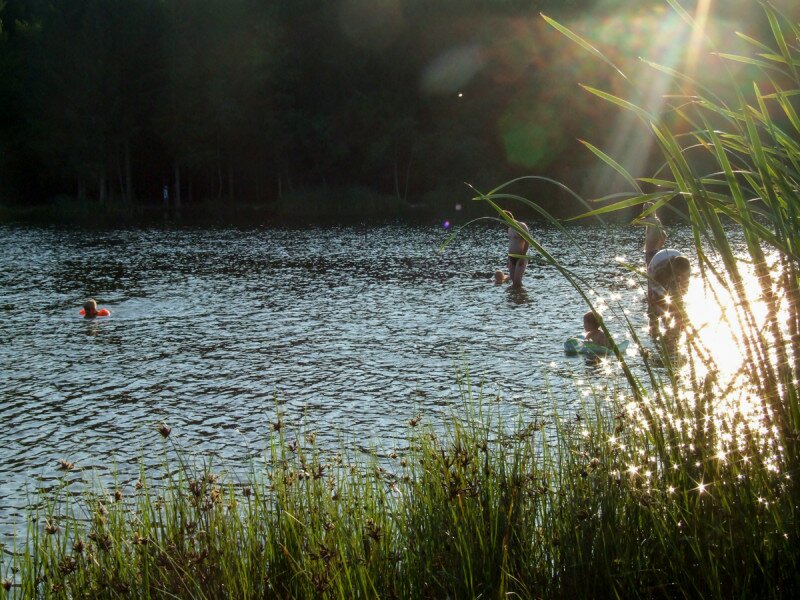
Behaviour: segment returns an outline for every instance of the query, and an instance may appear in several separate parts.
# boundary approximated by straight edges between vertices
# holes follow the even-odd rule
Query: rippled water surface
[[[57,459],[66,458],[86,470],[107,473],[114,463],[123,477],[135,478],[137,460],[159,463],[164,445],[154,425],[166,421],[183,447],[217,456],[220,462],[242,465],[263,450],[278,408],[287,423],[305,422],[329,439],[344,438],[385,447],[401,443],[409,417],[436,413],[458,406],[457,372],[468,365],[470,380],[511,408],[521,404],[532,414],[579,411],[581,399],[575,381],[598,376],[595,369],[562,353],[563,339],[581,330],[582,299],[549,265],[531,263],[522,292],[488,282],[494,268],[504,267],[505,229],[496,224],[465,229],[442,253],[437,250],[447,235],[441,228],[409,225],[298,229],[150,229],[98,230],[0,227],[0,404],[3,422],[0,431],[0,523],[16,520],[29,492],[58,480]],[[591,285],[600,299],[627,310],[637,327],[645,321],[640,283],[614,259],[618,254],[637,264],[641,262],[641,229],[573,229],[588,252],[584,256],[556,230],[533,228],[533,234]],[[84,320],[77,311],[88,296],[113,311],[109,319]],[[670,245],[688,252],[690,243],[686,232],[672,231]],[[609,313],[609,328],[624,336],[623,322]]]

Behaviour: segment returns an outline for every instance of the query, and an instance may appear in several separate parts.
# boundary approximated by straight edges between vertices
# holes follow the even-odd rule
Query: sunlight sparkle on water
[[[696,404],[702,401],[698,393],[714,398],[714,406],[703,406],[703,415],[698,417],[704,431],[713,430],[717,433],[714,457],[725,463],[730,453],[743,450],[748,439],[757,443],[769,454],[778,435],[769,425],[770,416],[758,391],[749,384],[750,374],[743,366],[746,362],[744,339],[753,334],[763,341],[763,325],[766,321],[767,307],[761,295],[760,285],[751,267],[743,266],[741,272],[749,317],[745,317],[742,305],[737,302],[729,284],[704,280],[695,274],[684,299],[688,326],[683,336],[683,343],[689,343],[693,357],[678,359],[686,386],[679,390],[678,398],[688,406],[700,407]],[[687,419],[683,424],[679,418],[674,418],[673,424],[677,429],[688,431],[696,426]],[[744,327],[748,318],[752,319],[754,334]],[[775,350],[766,359],[773,361],[777,359]],[[779,313],[786,313],[786,306],[779,306]],[[774,259],[769,266],[770,270],[775,269]],[[668,387],[663,393],[671,393]]]
[[[722,373],[731,374],[738,370],[742,362],[741,341],[741,334],[738,330],[738,309],[731,294],[720,285],[705,284],[699,277],[694,277],[685,296],[686,312],[697,334],[697,340],[709,351],[715,367]],[[743,270],[742,273],[745,292],[757,324],[763,323],[768,309],[760,297],[758,281],[752,270]]]

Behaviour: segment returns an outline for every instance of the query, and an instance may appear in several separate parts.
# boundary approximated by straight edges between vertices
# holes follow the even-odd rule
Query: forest
[[[615,0],[86,0],[0,0],[0,203],[13,206],[37,205],[62,198],[156,206],[168,199],[171,206],[252,204],[304,212],[323,210],[325,203],[367,197],[386,205],[438,206],[470,200],[470,184],[483,191],[519,175],[537,174],[563,183],[588,198],[612,192],[615,178],[598,171],[597,159],[578,142],[579,137],[611,151],[627,148],[632,172],[647,172],[651,150],[637,142],[647,133],[629,126],[622,137],[612,135],[616,111],[580,89],[578,83],[614,90],[619,84],[612,69],[602,70],[585,51],[546,24],[542,12],[606,42],[616,60],[634,62],[644,54],[657,61],[684,42],[674,15],[661,1],[623,2]],[[569,196],[543,183],[532,194],[548,210],[569,210]],[[739,18],[744,28],[755,2],[736,0],[726,3],[717,18]]]

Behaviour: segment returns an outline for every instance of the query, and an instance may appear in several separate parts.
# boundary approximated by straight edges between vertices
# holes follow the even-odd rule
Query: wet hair
[[[687,280],[691,271],[691,264],[688,258],[684,256],[677,256],[669,259],[666,265],[655,273],[654,278],[656,282],[664,287],[669,287],[680,279]]]
[[[494,276],[495,280],[501,280],[501,281],[505,279],[505,274],[499,269],[495,271]]]
[[[87,314],[91,312],[97,312],[97,304],[95,300],[93,299],[89,299],[84,302],[83,306],[84,310]]]
[[[672,272],[676,275],[689,275],[691,271],[691,264],[688,258],[684,256],[678,256],[673,258],[669,261]]]
[[[583,317],[584,329],[589,330],[596,330],[600,328],[600,325],[598,316],[595,312],[590,310],[585,313]]]

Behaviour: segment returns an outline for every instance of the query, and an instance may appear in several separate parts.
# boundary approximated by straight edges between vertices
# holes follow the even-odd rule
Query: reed
[[[634,222],[665,206],[683,214],[692,229],[700,276],[711,297],[715,292],[733,297],[729,322],[745,355],[740,371],[725,381],[720,375],[711,350],[703,346],[701,337],[687,321],[680,353],[687,366],[682,368],[671,360],[676,340],[658,336],[666,369],[655,369],[645,356],[646,382],[637,379],[621,360],[630,385],[636,436],[612,439],[629,453],[627,475],[658,483],[640,501],[662,507],[664,520],[655,523],[631,502],[620,503],[634,518],[626,521],[636,545],[617,541],[610,528],[602,535],[601,548],[590,544],[593,560],[601,565],[597,574],[613,590],[615,565],[625,569],[684,570],[694,576],[684,579],[671,576],[636,591],[640,595],[695,596],[789,596],[797,587],[792,571],[798,559],[791,549],[798,535],[796,524],[799,421],[800,316],[798,312],[800,176],[800,120],[797,107],[800,27],[766,3],[760,3],[773,38],[763,42],[737,33],[754,51],[749,55],[734,55],[705,44],[725,64],[747,64],[753,79],[729,74],[726,84],[712,90],[688,75],[650,61],[649,65],[669,81],[664,107],[656,114],[628,99],[586,86],[586,91],[635,115],[661,151],[663,166],[651,177],[635,179],[617,160],[585,141],[585,146],[626,181],[633,191],[596,201],[597,206],[576,218],[596,217],[653,202]],[[516,226],[502,211],[501,203],[514,199],[542,213],[534,203],[510,191],[516,179],[474,199],[488,203],[509,226]],[[546,17],[553,27],[612,67],[637,97],[636,82],[581,35]],[[520,228],[534,250],[565,275],[591,306],[585,285]],[[666,1],[697,35],[703,28],[674,0]],[[734,250],[731,231],[743,235],[744,251]],[[781,551],[771,544],[780,536],[787,542]],[[754,298],[767,308],[763,316],[754,307]],[[695,367],[702,362],[708,374],[698,377]],[[753,272],[755,285],[748,287],[745,272]],[[603,503],[609,499],[605,491],[593,499]],[[585,539],[571,548],[578,552]],[[601,503],[600,514],[610,514]],[[660,557],[652,561],[651,549]]]

